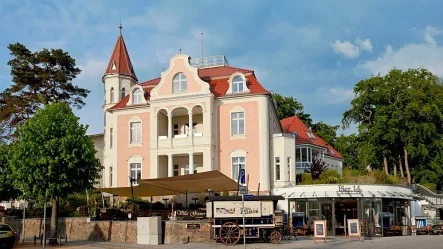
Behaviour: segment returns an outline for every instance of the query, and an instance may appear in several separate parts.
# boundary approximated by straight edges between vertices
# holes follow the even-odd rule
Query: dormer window
[[[315,136],[310,132],[306,132],[306,133],[311,139],[315,139]]]
[[[179,93],[186,92],[187,90],[187,80],[186,76],[182,73],[178,73],[174,78],[173,81],[173,93]]]
[[[232,93],[240,93],[244,91],[244,82],[242,77],[238,76],[237,76],[233,79],[232,84],[233,84],[232,89]]]
[[[125,96],[126,94],[124,86],[121,91],[121,98],[122,100]]]
[[[142,101],[142,91],[140,89],[136,89],[133,91],[132,98],[132,104],[140,104]]]

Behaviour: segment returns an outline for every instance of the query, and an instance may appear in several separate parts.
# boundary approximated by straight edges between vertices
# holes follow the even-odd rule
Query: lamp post
[[[208,193],[209,198],[211,196],[211,192],[213,192],[213,189],[208,189],[206,190]]]
[[[136,184],[136,179],[135,179],[130,176],[129,176],[131,191],[132,198],[131,201],[131,220],[133,219],[134,203],[134,199],[133,186],[135,182]]]

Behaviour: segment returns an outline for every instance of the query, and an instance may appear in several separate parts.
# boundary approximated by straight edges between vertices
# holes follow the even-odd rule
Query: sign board
[[[248,191],[247,186],[240,186],[239,189],[240,194],[243,194],[244,195],[248,193]]]
[[[194,223],[190,223],[192,224],[186,224],[186,229],[200,229],[200,224]]]
[[[214,218],[227,218],[242,217],[243,213],[245,214],[245,217],[261,217],[261,201],[248,201],[244,203],[244,211],[242,208],[243,203],[240,201],[221,201],[219,202],[214,202]]]
[[[362,191],[362,189],[358,186],[353,185],[352,187],[350,186],[340,185],[338,186],[339,188],[337,192],[342,193],[361,193]]]
[[[359,238],[360,241],[361,239],[361,232],[360,223],[358,219],[349,219],[347,220],[348,230],[348,239],[349,241],[351,236],[355,236]]]
[[[199,219],[205,219],[206,217],[206,210],[200,209],[196,209],[198,210],[178,210],[174,211],[175,215],[175,216],[178,220],[182,220]]]
[[[252,199],[253,197],[253,195],[251,194],[245,194],[244,197],[246,199]]]
[[[246,184],[245,169],[240,169],[240,184],[244,185]]]
[[[317,238],[323,239],[326,244],[326,238],[327,234],[326,227],[326,220],[314,220],[314,243],[316,243],[316,239],[319,239]]]

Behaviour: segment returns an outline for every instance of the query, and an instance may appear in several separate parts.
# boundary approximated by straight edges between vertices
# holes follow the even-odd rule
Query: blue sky
[[[315,122],[322,120],[329,124],[340,124],[342,113],[350,107],[349,101],[353,98],[352,87],[360,80],[377,73],[385,73],[394,67],[402,69],[424,67],[443,77],[443,19],[441,12],[443,1],[411,1],[405,0],[363,1],[270,1],[236,0],[214,1],[102,1],[98,0],[54,1],[20,1],[2,0],[0,4],[1,35],[0,40],[0,91],[11,84],[10,68],[6,65],[10,57],[7,47],[10,43],[20,42],[33,51],[45,48],[62,48],[73,56],[83,72],[74,82],[82,87],[92,90],[83,109],[75,111],[82,123],[90,125],[89,134],[104,132],[102,119],[103,89],[101,79],[117,38],[120,17],[123,25],[123,33],[138,79],[142,81],[158,77],[163,67],[167,68],[169,58],[180,50],[192,57],[199,57],[201,53],[201,32],[204,33],[204,55],[225,55],[231,66],[253,69],[264,88],[286,95],[292,95],[304,105],[306,112],[311,114]],[[346,134],[354,132],[355,128],[345,130]]]

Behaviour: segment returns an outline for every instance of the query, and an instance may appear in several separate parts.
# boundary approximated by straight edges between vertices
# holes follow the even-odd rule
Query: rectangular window
[[[130,166],[130,175],[131,179],[135,179],[137,180],[141,179],[141,163],[131,163]]]
[[[301,148],[301,162],[308,162],[308,149],[306,148]]]
[[[189,164],[186,164],[185,169],[185,175],[189,175],[190,167],[189,169]],[[194,174],[197,173],[197,164],[194,164],[193,174],[194,172]]]
[[[280,157],[275,157],[275,180],[279,181],[281,179],[280,170]]]
[[[291,172],[291,163],[292,159],[291,157],[287,157],[287,164],[288,168],[287,166],[288,170],[288,176],[287,180],[290,181],[291,179],[290,170]]]
[[[240,135],[244,135],[245,133],[245,122],[244,113],[242,112],[234,112],[236,113],[231,113],[231,136]]]
[[[175,165],[173,166],[174,168],[174,176],[179,176],[179,165]]]
[[[111,166],[109,169],[109,186],[112,187],[113,185],[113,169]]]
[[[301,148],[296,148],[296,162],[301,162]]]
[[[308,214],[310,219],[313,220],[314,217],[318,217],[319,215],[319,204],[317,200],[309,200],[308,202],[309,210],[309,214]]]
[[[109,140],[110,144],[110,148],[112,148],[113,144],[113,128],[110,128],[110,142]]]
[[[233,87],[232,92],[235,93],[239,93],[243,92],[243,81],[236,81],[238,82],[233,82]]]
[[[175,135],[179,135],[179,125],[178,124],[174,124],[173,127],[173,134]]]
[[[140,144],[141,142],[141,122],[131,122],[130,125],[130,143],[133,144]]]
[[[233,157],[232,160],[232,177],[234,181],[238,181],[239,171],[239,169],[245,169],[245,157]]]

